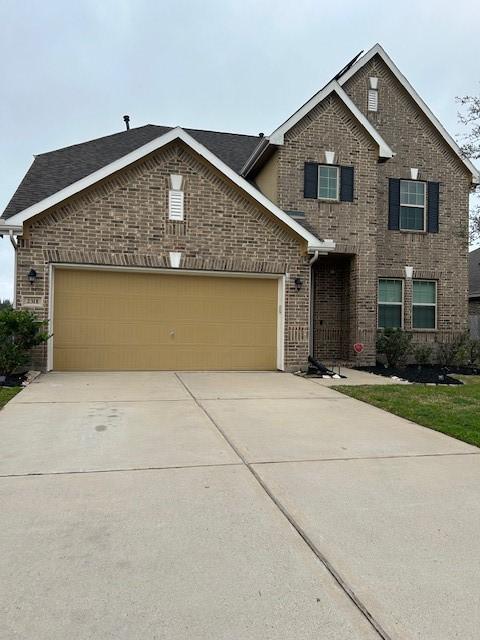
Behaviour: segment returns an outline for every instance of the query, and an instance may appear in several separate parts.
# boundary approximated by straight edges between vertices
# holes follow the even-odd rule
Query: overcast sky
[[[404,2],[344,0],[340,3],[323,0],[174,0],[78,0],[69,3],[64,0],[0,0],[0,36],[1,84],[0,117],[0,206],[2,211],[30,165],[33,155],[123,130],[122,114],[130,113],[132,127],[149,123],[255,134],[271,132],[361,50],[380,42],[450,133],[459,133],[454,96],[479,92],[478,0]],[[0,298],[13,296],[13,251],[7,238],[0,240]]]

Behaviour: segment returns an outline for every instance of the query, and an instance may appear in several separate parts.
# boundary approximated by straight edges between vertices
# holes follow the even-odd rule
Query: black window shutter
[[[314,163],[306,162],[304,166],[304,198],[318,198],[318,164]]]
[[[431,233],[438,233],[439,229],[439,182],[427,182],[427,231]]]
[[[400,179],[390,178],[389,181],[389,205],[388,228],[391,230],[399,230],[400,206]]]
[[[340,200],[346,202],[353,202],[354,186],[354,168],[350,166],[341,166],[340,169]]]

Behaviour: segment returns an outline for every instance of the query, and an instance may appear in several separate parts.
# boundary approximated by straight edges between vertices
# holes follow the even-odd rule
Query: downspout
[[[18,249],[18,243],[15,239],[13,234],[13,230],[11,228],[9,231],[9,235],[10,241],[15,251]]]
[[[314,323],[314,286],[313,267],[314,263],[318,260],[319,255],[319,251],[316,249],[313,255],[309,262],[310,270],[310,290],[309,295],[310,299],[309,328],[309,355],[313,356],[314,340],[313,341]]]

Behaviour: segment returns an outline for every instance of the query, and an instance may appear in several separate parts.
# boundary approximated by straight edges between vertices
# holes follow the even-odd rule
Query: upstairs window
[[[306,162],[304,165],[304,198],[327,200],[334,202],[354,202],[354,168],[351,166],[341,166],[330,164],[321,164],[313,162]]]
[[[403,324],[403,280],[399,279],[380,279],[378,285],[378,328],[402,328]]]
[[[409,180],[400,180],[400,230],[417,231],[425,231],[426,191],[426,183]]]
[[[437,285],[436,281],[418,280],[413,280],[412,317],[412,327],[415,329],[436,329],[437,301]]]
[[[318,165],[318,198],[328,200],[339,200],[339,166],[323,165]]]

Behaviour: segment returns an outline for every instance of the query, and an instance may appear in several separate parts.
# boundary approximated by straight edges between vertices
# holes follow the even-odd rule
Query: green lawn
[[[0,387],[0,409],[20,391],[22,390],[22,387]]]
[[[412,385],[359,386],[342,386],[334,387],[337,391],[371,404],[395,414],[473,445],[480,446],[480,376],[458,376],[466,383],[461,386],[429,386],[416,384]]]

